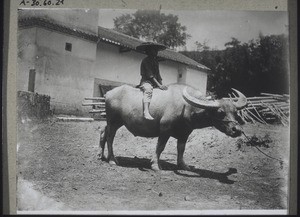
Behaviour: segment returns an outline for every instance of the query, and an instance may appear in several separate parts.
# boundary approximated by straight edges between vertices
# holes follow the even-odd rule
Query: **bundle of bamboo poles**
[[[86,97],[85,100],[91,100],[92,102],[85,103],[87,102],[82,103],[82,106],[92,106],[92,110],[89,111],[90,115],[91,113],[94,119],[104,119],[106,118],[105,103],[105,97]]]
[[[280,123],[284,125],[288,125],[289,121],[290,105],[290,100],[289,95],[283,94],[284,95],[265,93],[261,93],[261,96],[255,97],[247,97],[248,105],[243,109],[239,111],[240,117],[246,122],[256,123],[257,122],[265,124]]]

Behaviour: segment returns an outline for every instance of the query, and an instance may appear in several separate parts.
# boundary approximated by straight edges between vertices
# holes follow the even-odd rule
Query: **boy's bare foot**
[[[148,113],[149,114],[144,113],[144,118],[150,120],[154,120],[154,118]]]

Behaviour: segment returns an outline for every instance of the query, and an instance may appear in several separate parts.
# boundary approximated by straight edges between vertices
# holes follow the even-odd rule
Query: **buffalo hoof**
[[[178,164],[178,169],[181,170],[192,171],[193,169],[194,168],[185,164]]]
[[[110,165],[118,165],[118,161],[114,158],[108,161]]]
[[[158,164],[155,163],[151,165],[151,169],[155,171],[160,171],[161,169]]]
[[[109,164],[112,165],[116,165],[118,164],[114,161],[109,161]]]
[[[97,153],[98,159],[99,160],[106,161],[106,157],[100,153],[98,155]]]

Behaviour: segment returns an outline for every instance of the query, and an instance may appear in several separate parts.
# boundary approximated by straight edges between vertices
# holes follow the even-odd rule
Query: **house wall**
[[[178,79],[178,68],[179,68],[181,64],[171,61],[165,60],[167,61],[161,61],[160,64],[160,73],[163,80],[163,84],[168,84],[177,83]]]
[[[103,79],[107,80],[127,83],[132,84],[138,84],[140,79],[139,71],[140,63],[142,57],[137,53],[132,51],[120,53],[118,47],[110,44],[99,42],[97,48],[96,60],[94,70],[95,78]]]
[[[136,85],[140,83],[141,76],[140,75],[140,66],[142,59],[147,55],[142,54],[132,51],[120,53],[118,47],[110,44],[104,43],[98,43],[97,54],[95,65],[95,70],[94,68],[96,78],[125,83]],[[178,70],[179,64],[171,61],[160,61],[160,71],[162,79],[164,84],[177,83]]]
[[[29,28],[31,29],[27,29],[19,30],[18,35],[18,72],[19,72],[17,76],[17,90],[28,91],[29,73],[30,69],[34,69],[35,67],[35,60],[37,51],[36,40],[36,28]]]
[[[186,77],[187,71],[187,67],[183,65],[180,65],[178,68],[178,77],[177,82],[181,84],[186,84]]]
[[[85,97],[95,96],[99,96],[99,83],[108,82],[119,82],[116,84],[120,86],[120,82],[129,84],[136,85],[140,83],[140,64],[145,55],[132,51],[120,53],[118,48],[120,47],[101,42],[97,44],[80,38],[38,27],[33,28],[19,29],[19,38],[18,43],[19,51],[17,83],[18,90],[27,91],[29,80],[29,72],[32,68],[36,71],[35,78],[34,92],[51,96],[51,108],[55,113],[60,114],[88,115],[89,107],[83,107],[82,103]],[[184,65],[171,61],[160,61],[160,69],[164,84],[179,83],[186,83],[199,89],[205,93],[206,87],[207,74],[199,71],[188,68]],[[66,43],[72,43],[72,52],[65,50]],[[184,75],[179,79],[178,73]]]
[[[207,86],[207,73],[203,71],[199,71],[194,69],[188,68],[186,74],[186,84],[188,84],[195,88],[199,90],[204,94],[206,94]]]
[[[90,109],[82,107],[82,102],[84,97],[91,96],[93,89],[93,81],[95,76],[93,74],[93,67],[96,55],[96,43],[79,38],[37,27],[37,28],[24,29],[19,32],[20,35],[25,35],[26,37],[21,37],[20,43],[26,42],[31,49],[30,55],[26,55],[26,58],[20,58],[19,64],[18,85],[19,90],[27,90],[28,86],[28,69],[33,68],[36,70],[35,85],[35,92],[51,96],[51,109],[53,109],[55,113],[81,115],[85,114]],[[72,44],[72,51],[65,51],[65,43],[67,42]],[[31,40],[27,37],[32,37]]]
[[[18,65],[17,86],[18,90],[24,91],[28,91],[29,75],[29,71],[35,70],[31,75],[34,79],[34,92],[51,96],[51,108],[56,113],[82,115],[87,115],[90,108],[82,106],[82,101],[86,97],[99,95],[99,83],[119,82],[128,84],[137,85],[140,81],[140,64],[145,55],[132,51],[120,53],[118,46],[113,45],[102,42],[97,43],[40,27],[34,27],[30,28],[22,28],[18,30]],[[97,10],[84,9],[34,10],[23,9],[18,14],[20,19],[34,17],[38,17],[79,30],[94,34],[98,34],[98,17],[99,15]],[[186,83],[199,89],[205,93],[206,91],[207,73],[191,69],[184,65],[173,61],[166,60],[160,62],[160,71],[164,84],[179,83]],[[65,49],[66,43],[72,44],[72,52]],[[183,75],[180,78],[179,73]]]
[[[140,80],[140,64],[145,55],[132,51],[120,53],[118,47],[113,45],[101,42],[97,44],[86,40],[42,28],[37,27],[33,28],[20,29],[19,32],[18,90],[28,91],[29,70],[34,68],[36,72],[35,81],[35,92],[51,96],[51,108],[55,113],[81,115],[88,115],[89,107],[83,107],[82,102],[85,97],[95,96],[99,96],[99,83],[104,80],[125,83],[135,85],[139,84]],[[206,89],[207,74],[199,71],[188,68],[184,65],[171,61],[160,61],[160,71],[164,84],[179,83],[186,83],[199,89],[205,93]],[[72,52],[65,50],[66,43],[72,43]],[[180,80],[178,76],[179,72],[183,74]]]

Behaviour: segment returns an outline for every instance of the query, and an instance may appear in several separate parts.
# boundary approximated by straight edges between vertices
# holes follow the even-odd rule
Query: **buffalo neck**
[[[197,108],[193,106],[188,106],[188,108],[186,108],[185,117],[187,125],[188,125],[193,129],[205,128],[206,127],[212,126],[212,121],[210,117],[210,113],[208,109]]]

